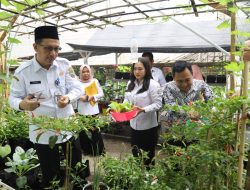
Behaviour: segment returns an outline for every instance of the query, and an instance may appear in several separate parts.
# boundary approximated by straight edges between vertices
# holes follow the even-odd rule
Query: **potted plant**
[[[28,182],[26,174],[30,171],[38,167],[41,164],[39,164],[37,155],[35,153],[37,152],[32,148],[30,149],[25,152],[20,146],[16,147],[15,152],[13,155],[13,157],[11,160],[8,156],[8,162],[7,162],[4,164],[10,168],[5,169],[6,172],[11,173],[15,173],[17,177],[16,180],[16,184],[19,189],[24,188],[27,186],[27,182]]]
[[[143,162],[143,157],[147,155],[143,151],[141,157],[135,157],[130,154],[121,155],[120,158],[108,156],[104,157],[101,163],[103,168],[104,182],[112,189],[127,189],[131,190],[146,189],[158,190],[159,189],[168,189],[167,184],[161,183],[165,181],[157,179],[161,179],[160,177],[162,169],[156,165],[155,167],[150,168],[150,170],[146,169],[146,167]]]
[[[99,157],[94,157],[94,164],[93,166],[94,168],[92,182],[91,182],[87,184],[83,187],[83,190],[107,190],[111,189],[101,180],[103,180],[103,176],[101,166],[100,168],[101,164],[100,159],[102,158],[101,156]]]

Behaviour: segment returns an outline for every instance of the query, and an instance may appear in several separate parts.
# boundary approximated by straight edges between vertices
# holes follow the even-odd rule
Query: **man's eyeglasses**
[[[37,45],[44,47],[43,48],[46,50],[44,51],[51,52],[54,50],[56,52],[58,52],[63,49],[60,47],[55,47],[55,48],[51,46],[47,46],[40,44]]]

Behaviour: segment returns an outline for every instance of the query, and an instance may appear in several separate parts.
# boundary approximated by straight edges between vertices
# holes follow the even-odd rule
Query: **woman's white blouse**
[[[133,129],[138,130],[144,130],[152,128],[158,126],[156,110],[157,112],[162,106],[162,90],[158,82],[157,82],[152,79],[151,78],[150,83],[148,90],[142,93],[137,94],[137,93],[142,87],[142,81],[139,85],[136,81],[135,86],[133,90],[130,92],[126,92],[124,102],[128,102],[132,104],[133,105],[143,108],[145,110],[145,114],[144,112],[141,113],[131,120],[130,119],[130,124]]]
[[[97,79],[91,79],[90,81],[85,83],[81,83],[82,85],[83,94],[86,95],[85,88],[91,84],[91,83],[95,82],[98,90],[98,94],[94,95],[94,99],[96,103],[93,107],[90,103],[91,102],[84,102],[79,99],[78,102],[78,113],[82,115],[92,115],[99,114],[99,110],[98,103],[97,103],[100,98],[104,96],[103,91]]]

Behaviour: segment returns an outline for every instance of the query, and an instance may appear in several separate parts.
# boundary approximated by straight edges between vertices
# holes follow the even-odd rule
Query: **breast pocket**
[[[27,87],[27,95],[31,95],[35,97],[41,96],[45,96],[46,92],[45,94],[45,89],[42,83],[34,83],[30,82],[30,83]]]

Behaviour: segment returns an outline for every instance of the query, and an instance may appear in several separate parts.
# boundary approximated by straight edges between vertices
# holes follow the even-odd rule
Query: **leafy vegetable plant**
[[[121,103],[113,102],[112,101],[110,105],[109,103],[109,106],[112,111],[121,113],[122,112],[127,112],[132,110],[132,105],[127,102]]]
[[[33,148],[30,149],[25,152],[21,147],[16,147],[15,152],[13,155],[13,159],[11,160],[8,156],[8,162],[7,162],[4,164],[10,168],[5,169],[5,171],[9,173],[13,172],[14,173],[18,176],[16,180],[16,184],[18,188],[24,188],[27,183],[27,178],[25,175],[27,172],[39,166],[38,159],[36,152]]]

